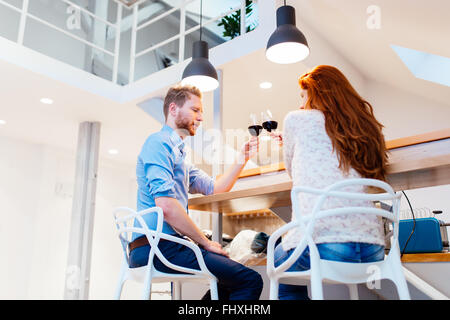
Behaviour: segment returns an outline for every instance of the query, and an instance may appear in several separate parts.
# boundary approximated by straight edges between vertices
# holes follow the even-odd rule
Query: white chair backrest
[[[157,247],[162,230],[163,222],[163,214],[162,209],[158,207],[154,207],[138,212],[126,207],[120,207],[115,209],[113,213],[119,237],[123,250],[124,256],[127,262],[129,261],[129,244],[132,240],[133,233],[147,236],[147,238],[152,247]],[[156,230],[149,229],[143,218],[144,215],[153,213],[152,212],[156,213],[158,215],[157,226]],[[136,219],[139,223],[140,227],[135,226]]]
[[[284,272],[300,255],[305,250],[306,246],[318,256],[317,248],[312,237],[316,220],[339,215],[363,214],[379,216],[386,218],[393,223],[393,240],[391,243],[391,250],[398,250],[399,207],[400,205],[401,193],[396,193],[389,184],[379,180],[361,178],[359,179],[348,179],[335,183],[324,189],[318,189],[309,187],[297,186],[293,187],[291,191],[291,197],[293,213],[293,218],[295,215],[295,221],[304,236],[288,260],[281,266],[275,268],[276,272]],[[322,210],[325,201],[331,197],[355,200],[361,200],[377,202],[392,201],[392,212],[381,208],[362,206],[349,206]],[[306,215],[302,215],[299,209],[299,193],[314,194],[318,196],[314,204],[312,212]],[[380,193],[350,192],[341,190],[344,188],[356,185],[370,187],[376,187],[384,191]]]
[[[132,234],[135,233],[145,235],[150,245],[150,250],[148,258],[148,265],[153,266],[153,259],[155,254],[163,264],[167,267],[183,273],[198,275],[207,275],[211,277],[214,277],[207,268],[198,246],[191,242],[162,232],[164,218],[162,209],[158,207],[149,208],[138,212],[126,207],[118,207],[113,213],[118,231],[118,235],[122,245],[125,260],[129,265],[129,249],[128,245],[132,240]],[[167,260],[158,247],[159,240],[162,239],[167,240],[185,245],[193,250],[199,264],[200,270],[178,266]],[[149,229],[143,218],[143,215],[157,213],[157,223],[156,230]],[[135,226],[136,219],[139,223],[140,227]]]

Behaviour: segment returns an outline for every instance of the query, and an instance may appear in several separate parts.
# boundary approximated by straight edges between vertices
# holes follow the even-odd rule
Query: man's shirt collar
[[[184,150],[185,144],[183,140],[175,130],[166,124],[162,127],[161,131],[168,132],[169,134],[170,139],[173,144],[178,147],[181,152],[184,153]]]

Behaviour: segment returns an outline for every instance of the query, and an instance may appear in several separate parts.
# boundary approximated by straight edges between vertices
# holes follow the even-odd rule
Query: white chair
[[[211,299],[218,300],[217,283],[217,279],[207,268],[199,247],[192,242],[169,235],[162,232],[163,220],[163,214],[162,209],[158,207],[154,207],[138,212],[129,208],[121,207],[114,210],[114,217],[123,250],[124,257],[115,294],[115,299],[120,299],[123,286],[126,280],[133,280],[144,284],[144,288],[142,294],[142,299],[150,300],[151,289],[152,283],[161,282],[172,282],[174,290],[173,299],[181,299],[181,290],[182,282],[187,281],[192,281],[206,283],[210,285]],[[195,253],[200,270],[193,269],[179,266],[173,264],[166,259],[157,246],[160,239],[172,241],[187,246]],[[131,240],[132,233],[138,233],[146,236],[151,247],[149,254],[147,266],[135,268],[129,268],[129,250],[128,245]],[[174,270],[183,272],[183,274],[166,273],[156,270],[153,262],[156,255],[164,265]],[[154,213],[158,217],[156,230],[149,229],[142,216]],[[133,222],[137,219],[141,227],[135,227]]]
[[[291,192],[291,197],[294,220],[275,231],[270,237],[267,246],[267,271],[270,282],[270,299],[274,300],[278,299],[278,292],[279,282],[298,285],[300,281],[310,280],[311,286],[311,297],[315,300],[323,300],[322,280],[328,283],[345,283],[349,287],[351,300],[358,299],[358,293],[357,284],[386,279],[390,279],[396,285],[400,299],[409,301],[410,297],[401,262],[398,238],[399,218],[399,210],[401,193],[397,193],[386,183],[373,179],[349,179],[334,184],[322,190],[305,187],[294,187]],[[393,231],[388,236],[392,235],[390,251],[383,261],[366,263],[356,263],[340,262],[320,259],[319,252],[312,238],[315,223],[317,219],[346,214],[363,214],[381,216],[393,223]],[[274,264],[274,252],[276,240],[289,230],[294,228],[299,228],[304,236],[291,255],[287,260],[276,268]],[[377,207],[348,207],[325,210],[321,209],[324,203],[330,197],[343,198],[357,200],[380,201],[392,201],[392,212]],[[298,196],[301,192],[317,195],[312,214],[300,216],[299,208],[299,200]],[[286,271],[299,257],[308,245],[310,253],[310,269],[306,271],[290,272]],[[385,191],[384,193],[376,193],[372,194],[340,191],[341,189],[353,185],[360,185],[377,187]]]

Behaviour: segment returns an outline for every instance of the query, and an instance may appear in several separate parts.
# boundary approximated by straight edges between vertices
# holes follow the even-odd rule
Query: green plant
[[[225,37],[229,37],[232,39],[240,35],[241,27],[241,10],[238,10],[233,13],[227,16],[223,17],[218,25],[224,27],[223,36]],[[252,6],[254,2],[251,0],[246,0],[246,5],[245,10],[246,18],[252,14],[253,10]],[[255,29],[255,25],[251,25],[246,27],[246,32],[249,32]]]

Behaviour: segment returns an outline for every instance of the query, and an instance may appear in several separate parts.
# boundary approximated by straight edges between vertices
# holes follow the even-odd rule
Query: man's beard
[[[177,118],[175,119],[175,123],[178,129],[180,130],[184,130],[188,132],[190,136],[194,136],[196,132],[195,125],[194,127],[194,122],[184,118],[179,114]]]

